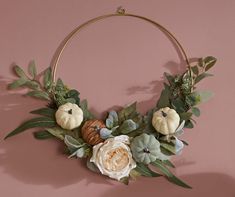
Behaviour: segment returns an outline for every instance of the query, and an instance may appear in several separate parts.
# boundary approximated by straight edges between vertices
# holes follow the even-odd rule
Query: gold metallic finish
[[[57,51],[54,57],[54,60],[52,64],[52,68],[53,80],[55,83],[56,79],[56,74],[59,62],[60,59],[64,50],[73,37],[81,30],[89,25],[101,20],[112,17],[132,17],[140,19],[150,23],[158,28],[165,33],[172,39],[179,49],[188,67],[188,69],[191,76],[191,67],[189,61],[189,60],[185,51],[181,44],[176,38],[170,31],[160,24],[150,19],[143,16],[132,14],[126,13],[125,9],[124,9],[121,7],[119,7],[116,12],[117,13],[112,14],[102,15],[91,19],[77,27],[71,32],[68,35],[63,41]]]

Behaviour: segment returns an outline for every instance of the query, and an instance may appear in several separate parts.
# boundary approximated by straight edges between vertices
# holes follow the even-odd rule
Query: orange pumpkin
[[[100,136],[99,132],[100,130],[101,129],[106,127],[103,121],[99,120],[89,120],[85,122],[81,130],[81,133],[83,138],[85,142],[91,145],[95,145],[100,143],[104,141]]]

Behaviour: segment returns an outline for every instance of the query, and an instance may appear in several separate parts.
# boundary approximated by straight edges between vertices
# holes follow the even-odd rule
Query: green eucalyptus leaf
[[[31,91],[26,94],[28,96],[29,96],[40,99],[45,100],[49,100],[50,101],[51,100],[49,96],[46,92],[38,90],[33,90],[35,91]]]
[[[141,163],[137,163],[137,165],[135,169],[137,172],[143,176],[148,177],[157,177],[162,176],[162,175],[151,170],[148,166]]]
[[[191,109],[193,114],[197,117],[201,116],[200,115],[200,109],[196,107],[194,107]]]
[[[16,64],[13,68],[18,77],[26,79],[28,79],[27,75],[25,73],[22,68],[21,68],[17,65]]]
[[[36,131],[38,132],[34,132],[34,137],[37,139],[42,140],[52,138],[54,138],[54,136],[47,131]]]
[[[108,117],[105,122],[106,123],[106,127],[109,129],[112,129],[114,125],[113,117],[111,116],[112,117]]]
[[[166,89],[162,90],[161,95],[158,101],[157,106],[158,109],[170,106],[170,94],[171,96],[170,90],[165,88]]]
[[[27,81],[24,85],[24,86],[34,90],[39,90],[40,88],[40,84],[36,81]]]
[[[185,123],[185,128],[193,128],[194,126],[191,120],[187,120]]]
[[[24,84],[28,81],[24,78],[20,78],[20,79],[14,81],[8,85],[8,88],[11,89],[15,89],[19,87],[22,87],[24,85],[26,85]]]
[[[185,121],[189,120],[192,116],[193,113],[189,112],[184,112],[179,114],[181,119],[181,120],[185,120]]]
[[[133,131],[137,129],[138,127],[138,126],[133,120],[130,119],[126,120],[125,120],[121,126],[120,124],[119,131],[124,134],[128,134]]]
[[[208,91],[196,91],[191,94],[195,97],[198,97],[199,98],[199,102],[202,103],[206,102],[211,99],[214,95],[212,92]]]
[[[174,164],[169,160],[164,160],[162,161],[161,161],[164,165],[172,168],[175,168]]]
[[[37,73],[36,68],[35,61],[31,61],[29,65],[29,73],[34,79],[36,77]]]
[[[136,102],[132,104],[127,106],[120,111],[118,113],[119,124],[120,124],[125,120],[129,119],[133,114],[136,115],[136,105],[137,103]]]
[[[23,132],[24,131],[28,129],[39,127],[52,127],[56,125],[56,123],[54,119],[47,117],[36,117],[38,118],[34,118],[23,123],[18,127],[8,134],[4,139],[6,139],[10,137],[18,134]]]
[[[207,71],[214,66],[217,60],[215,57],[209,56],[205,58],[204,57],[205,67],[205,71]]]
[[[207,77],[214,76],[211,74],[207,73],[203,73],[199,75],[198,75],[195,80],[195,84],[196,84],[202,80],[203,79]]]
[[[55,116],[56,110],[51,108],[42,108],[35,110],[30,112],[30,113],[35,114],[36,114],[48,117],[55,118]]]
[[[43,80],[44,86],[47,90],[48,89],[52,86],[52,71],[50,67],[48,68],[47,68],[44,74]]]
[[[164,165],[160,160],[156,160],[156,161],[151,163],[151,164],[159,169],[168,179],[168,180],[177,185],[182,187],[191,189],[192,187],[188,185],[174,175],[170,172],[168,168],[164,166]]]
[[[192,72],[196,75],[200,74],[199,73],[199,70],[197,65],[192,67],[191,68]]]
[[[80,106],[83,112],[84,119],[87,120],[94,119],[95,117],[88,109],[88,103],[86,99],[82,101],[81,100]]]

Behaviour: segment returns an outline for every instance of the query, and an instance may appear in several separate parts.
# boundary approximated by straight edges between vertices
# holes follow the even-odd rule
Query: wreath
[[[18,79],[9,84],[9,89],[22,88],[29,88],[29,92],[25,95],[48,101],[46,107],[29,112],[38,116],[23,123],[7,135],[5,139],[21,133],[32,128],[44,128],[34,133],[34,137],[41,140],[43,139],[56,138],[64,143],[68,157],[85,158],[88,169],[124,183],[128,184],[130,179],[135,179],[140,176],[151,177],[165,176],[171,182],[186,188],[191,188],[190,186],[171,173],[170,169],[175,167],[170,160],[172,156],[181,154],[182,149],[189,144],[181,138],[185,128],[193,128],[195,122],[194,117],[200,116],[199,104],[207,100],[212,96],[212,92],[196,90],[196,85],[203,79],[212,75],[207,72],[216,62],[216,58],[209,56],[199,59],[195,65],[191,65],[182,46],[172,33],[158,23],[145,17],[137,15],[125,13],[125,9],[119,8],[117,13],[100,16],[92,19],[79,26],[67,36],[62,43],[56,56],[54,65],[45,70],[41,81],[38,76],[34,60],[29,63],[28,74],[21,68],[17,65],[13,67]],[[61,79],[56,79],[56,73],[58,62],[63,51],[68,42],[80,29],[87,25],[106,18],[115,16],[126,16],[138,18],[149,22],[168,35],[171,40],[178,46],[188,66],[187,70],[181,74],[173,75],[164,72],[166,80],[162,91],[160,97],[155,106],[144,115],[140,114],[136,109],[137,102],[124,107],[118,111],[109,111],[106,118],[102,120],[95,117],[89,109],[87,100],[80,100],[80,94],[77,90],[69,88]]]

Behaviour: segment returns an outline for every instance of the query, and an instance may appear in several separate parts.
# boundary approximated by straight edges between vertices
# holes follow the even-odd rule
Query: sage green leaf
[[[193,114],[198,117],[200,116],[200,109],[196,107],[194,107],[191,109]]]
[[[162,90],[161,95],[158,101],[157,106],[158,109],[170,106],[170,90],[165,88],[166,89]]]
[[[86,99],[80,102],[80,106],[83,112],[84,120],[88,120],[96,118],[95,117],[88,109],[88,103]]]
[[[66,103],[71,103],[75,104],[76,102],[77,101],[73,98],[67,98],[66,101]]]
[[[163,163],[159,160],[157,160],[151,163],[151,164],[159,169],[168,179],[168,180],[177,185],[182,187],[191,189],[192,187],[188,185],[174,175],[169,171],[167,167],[165,167]]]
[[[24,84],[28,81],[24,78],[20,78],[20,79],[14,81],[8,85],[8,88],[11,89],[15,89],[19,87],[22,87],[24,85],[26,85]]]
[[[35,110],[30,112],[30,113],[34,114],[43,115],[41,116],[51,117],[52,119],[56,117],[55,116],[56,110],[51,108],[42,108]]]
[[[119,182],[124,183],[122,184],[128,185],[129,183],[129,177],[124,177],[120,179]]]
[[[35,63],[35,61],[31,61],[29,65],[29,73],[34,79],[36,77],[37,73]]]
[[[65,137],[66,131],[65,130],[59,127],[53,127],[51,128],[46,128],[46,130],[54,136],[62,140],[64,140],[64,135]]]
[[[24,131],[28,129],[39,127],[52,127],[56,125],[56,124],[55,120],[48,117],[36,117],[38,118],[34,118],[23,123],[18,127],[8,134],[4,139],[6,139],[10,137],[18,134],[23,132]]]
[[[174,164],[169,160],[162,160],[161,162],[166,166],[173,168],[175,168]]]
[[[185,123],[185,128],[193,128],[194,126],[191,120],[187,120]]]
[[[45,92],[37,90],[33,91],[31,91],[26,94],[28,96],[29,96],[40,99],[45,100],[49,100],[50,101],[51,100],[48,94]]]
[[[207,73],[203,73],[199,75],[198,75],[195,80],[195,84],[196,84],[202,80],[203,79],[207,77],[214,76],[211,74]]]
[[[136,104],[138,103],[134,102],[133,104],[127,106],[118,112],[118,114],[119,124],[120,124],[125,120],[129,119],[131,115],[136,114]]]
[[[215,57],[209,56],[205,58],[204,57],[205,67],[205,71],[207,71],[214,66],[217,60]]]
[[[195,97],[199,97],[200,103],[206,102],[211,99],[214,95],[212,92],[208,91],[196,91],[191,94]]]
[[[143,176],[150,177],[157,177],[162,176],[162,175],[151,170],[148,166],[141,163],[137,163],[137,165],[135,169],[137,172]]]
[[[100,173],[100,172],[97,166],[92,162],[91,163],[89,159],[87,159],[86,166],[87,164],[87,168],[94,172],[99,173]]]
[[[112,116],[110,116],[106,119],[105,124],[106,122],[106,126],[108,129],[112,129],[114,125],[114,121]]]
[[[47,131],[36,131],[38,132],[34,132],[34,137],[37,139],[42,140],[52,138],[54,138],[54,136]]]
[[[24,84],[24,86],[34,90],[39,90],[40,88],[40,84],[36,81],[30,81],[32,80],[28,81]]]
[[[177,113],[181,113],[185,111],[185,105],[184,101],[180,98],[177,98],[173,100],[172,101],[171,103],[174,108],[177,112]]]
[[[44,86],[47,90],[48,89],[52,86],[52,71],[50,67],[45,71],[43,79]]]
[[[199,73],[199,70],[197,65],[192,67],[191,68],[192,72],[196,75],[200,74]]]
[[[171,153],[171,154],[175,155],[176,154],[176,150],[174,144],[165,142],[160,142],[161,148],[163,148]]]
[[[83,146],[83,144],[71,136],[67,135],[65,135],[64,140],[65,144],[67,145],[69,149],[77,149]]]
[[[164,72],[164,75],[166,79],[167,79],[170,84],[173,84],[174,82],[174,77],[168,73]]]
[[[22,68],[21,68],[17,65],[16,64],[13,68],[18,77],[26,79],[28,79],[28,78]]]
[[[189,112],[184,112],[179,114],[181,119],[181,120],[185,120],[185,121],[189,120],[192,116],[193,113]]]
[[[129,119],[127,120],[125,120],[121,126],[120,124],[120,127],[118,129],[121,133],[126,134],[128,134],[133,131],[137,129],[138,127],[138,126],[133,120]]]

